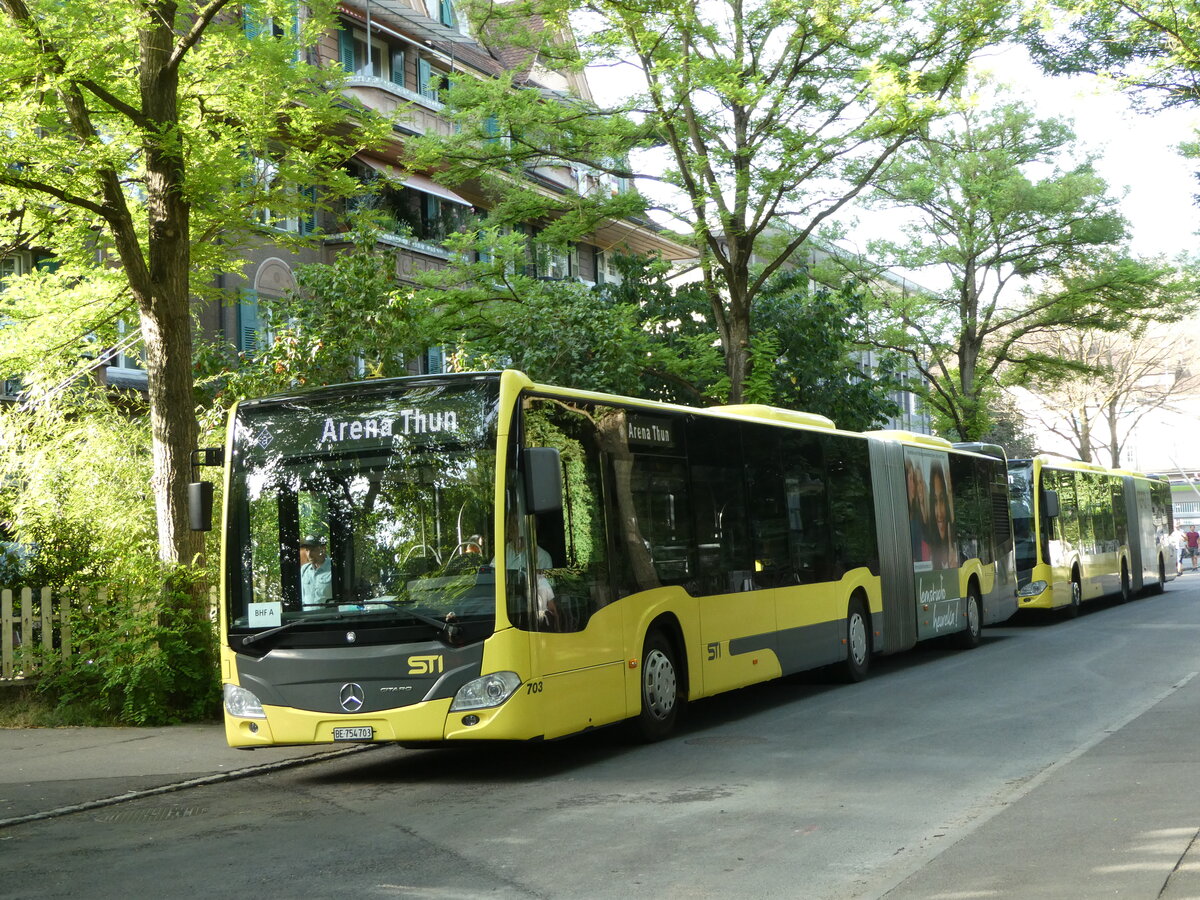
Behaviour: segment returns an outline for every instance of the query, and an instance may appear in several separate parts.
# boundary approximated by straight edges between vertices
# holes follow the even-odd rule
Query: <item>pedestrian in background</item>
[[[1177,575],[1181,575],[1183,571],[1182,561],[1187,548],[1187,538],[1177,524],[1169,536],[1168,541],[1174,550],[1176,561]]]

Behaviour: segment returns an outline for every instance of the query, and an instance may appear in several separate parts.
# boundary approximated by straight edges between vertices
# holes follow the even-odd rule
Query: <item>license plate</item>
[[[354,727],[341,727],[333,729],[333,741],[368,741],[373,740],[373,727],[369,726],[356,726]]]

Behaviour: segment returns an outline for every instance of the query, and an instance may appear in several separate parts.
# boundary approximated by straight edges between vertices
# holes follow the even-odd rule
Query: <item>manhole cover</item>
[[[206,813],[207,809],[202,807],[186,806],[172,806],[168,807],[152,807],[136,809],[117,809],[97,815],[96,820],[100,822],[115,824],[140,824],[157,822],[166,820],[190,817]]]

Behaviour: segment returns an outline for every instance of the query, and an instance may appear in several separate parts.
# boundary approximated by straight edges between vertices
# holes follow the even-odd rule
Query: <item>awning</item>
[[[389,25],[394,28],[402,28],[413,33],[421,39],[454,43],[475,43],[475,39],[459,31],[457,27],[444,25],[440,21],[420,12],[401,0],[368,0],[362,4],[368,11],[371,19]]]
[[[427,176],[418,174],[405,174],[391,164],[365,156],[357,156],[357,160],[369,166],[398,184],[429,194],[439,197],[450,202],[469,207],[474,205],[450,189],[437,183]]]

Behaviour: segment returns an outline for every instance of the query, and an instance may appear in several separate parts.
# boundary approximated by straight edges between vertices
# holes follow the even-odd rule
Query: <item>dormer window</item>
[[[435,19],[445,26],[449,27],[456,28],[458,24],[458,20],[455,14],[452,0],[426,0],[426,9],[430,17]]]

